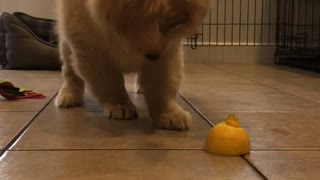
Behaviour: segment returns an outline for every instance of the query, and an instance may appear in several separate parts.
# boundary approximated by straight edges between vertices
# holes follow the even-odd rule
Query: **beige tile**
[[[197,108],[204,112],[231,112],[250,111],[269,112],[273,112],[294,111],[303,112],[307,110],[319,110],[319,104],[296,96],[284,93],[280,94],[266,93],[219,93],[210,92],[206,93],[183,93],[183,95],[189,99]]]
[[[212,79],[205,81],[200,80],[198,81],[184,80],[186,81],[182,84],[181,91],[184,92],[191,92],[189,93],[195,92],[199,93],[218,92],[243,92],[264,93],[282,93],[282,92],[274,88],[273,88],[266,86],[250,81],[229,81],[228,79],[222,78],[215,78],[217,79]]]
[[[251,82],[250,80],[240,77],[231,74],[223,73],[186,73],[183,79],[183,82],[202,82],[206,83],[208,81],[215,81],[232,82]]]
[[[140,118],[136,120],[123,121],[119,120],[110,120],[101,112],[92,112],[80,111],[76,112],[72,111],[58,111],[48,111],[41,114],[35,121],[29,129],[16,145],[14,148],[19,150],[42,149],[170,149],[193,148],[203,148],[206,135],[210,127],[205,121],[195,114],[193,114],[194,120],[190,130],[185,132],[177,131],[160,130],[152,127],[151,119],[145,113],[140,113]]]
[[[244,78],[267,85],[267,86],[279,89],[286,92],[292,93],[297,95],[311,100],[314,96],[319,97],[320,95],[319,88],[320,90],[320,76],[318,73],[310,72],[298,69],[286,67],[258,65],[252,65],[244,64],[246,65],[228,64],[222,64],[218,65],[212,65],[215,67],[230,73],[232,73]],[[320,101],[317,97],[316,100],[318,103]]]
[[[208,64],[208,66],[225,72],[236,73],[260,73],[273,72],[277,71],[277,70],[267,65],[252,64],[236,63],[218,63],[214,64]]]
[[[220,72],[220,74],[216,73],[187,73],[182,83],[181,90],[182,91],[202,93],[203,92],[252,92],[273,93],[279,93],[279,90],[266,86],[260,84],[250,80],[243,78],[230,74]]]
[[[35,114],[36,113],[30,112],[0,112],[0,150],[2,150],[19,132],[19,131],[23,129],[29,121],[31,121]]]
[[[130,96],[132,100],[136,106],[138,110],[138,111],[145,112],[147,111],[147,104],[146,106],[144,95],[134,93],[130,93]],[[177,102],[187,111],[191,112],[195,112],[194,111],[179,95],[177,98]]]
[[[210,66],[216,68],[221,71],[234,74],[243,77],[258,76],[278,78],[288,77],[293,78],[300,78],[304,77],[309,76],[320,77],[320,76],[314,76],[317,74],[313,73],[311,74],[308,72],[302,72],[302,71],[291,68],[284,68],[280,66],[273,65],[269,65],[249,64],[210,64]]]
[[[258,82],[267,86],[275,88],[280,90],[286,92],[305,98],[316,102],[320,102],[320,98],[319,100],[320,94],[319,90],[320,88],[320,78],[309,77],[297,78],[293,78],[289,76],[287,77],[275,77],[263,76],[265,77],[259,76],[250,76],[247,78],[257,82]]]
[[[319,91],[320,87],[320,78],[307,77],[305,78],[288,78],[285,82],[285,78],[280,81],[277,82],[285,84],[289,87],[282,87],[278,84],[280,88],[294,93],[299,92],[305,92],[307,93],[312,92],[316,92],[320,95]]]
[[[290,76],[283,77],[279,77],[261,76],[251,75],[253,76],[248,76],[248,79],[276,88],[284,91],[293,93],[302,92],[318,92],[318,91],[320,87],[320,78],[308,77],[295,78]]]
[[[103,110],[103,109],[95,98],[88,92],[87,91],[84,97],[84,102],[83,106],[78,107],[66,108],[59,108],[55,106],[55,96],[54,98],[46,108],[45,111],[87,111],[98,112],[102,112]]]
[[[320,131],[318,130],[320,126],[320,121],[318,117],[320,116],[320,111],[315,112],[303,113],[296,113],[292,112],[288,113],[237,113],[237,115],[240,119],[242,127],[247,130],[251,140],[251,149],[254,150],[279,149],[283,150],[285,149],[289,150],[300,149],[311,150],[316,149],[320,150]],[[205,114],[212,122],[216,124],[226,119],[228,115],[227,113],[209,113]]]
[[[286,92],[291,93],[304,98],[312,100],[316,102],[320,102],[319,98],[320,96],[320,91],[319,93],[320,85],[320,78],[313,78],[309,77],[303,78],[276,78],[272,79],[268,77],[264,77],[262,78],[256,78],[256,81],[260,82],[269,86],[272,87],[279,89]]]
[[[297,96],[307,99],[314,102],[320,103],[320,92],[299,92],[294,94],[298,95]]]
[[[44,99],[28,99],[12,101],[8,101],[3,99],[0,99],[0,112],[34,112],[39,111],[48,103],[50,99],[48,98]]]
[[[224,75],[228,74],[224,72],[205,64],[191,63],[185,63],[185,66],[184,70],[185,74],[205,74],[220,75]]]
[[[225,180],[246,179],[250,180],[261,179],[240,157],[222,157],[210,155],[200,151],[147,151],[142,150],[138,151],[59,151],[53,152],[49,151],[45,152],[9,152],[0,165],[0,179],[13,179],[18,180],[33,179],[38,180],[46,179],[50,180],[63,179],[74,179],[78,180],[85,179],[123,179],[138,180],[142,179],[163,180],[175,180],[179,179],[194,180],[206,180],[210,179]]]
[[[295,180],[307,179],[310,180],[318,180],[320,176],[320,151],[257,151],[252,153],[246,157],[257,167],[257,168],[271,180],[288,180],[286,179]]]
[[[214,46],[216,45],[214,42],[213,46],[198,46],[196,50],[193,50],[189,47],[184,48],[185,50],[185,62],[208,63],[258,63],[269,64],[273,63],[274,55],[275,51],[275,47],[246,46]],[[209,42],[206,39],[205,42]],[[223,38],[224,37],[218,37]]]
[[[98,102],[90,93],[86,93],[84,102],[85,102],[83,106],[79,107],[70,108],[66,109],[63,109],[55,107],[54,102],[53,100],[50,104],[46,109],[46,111],[54,111],[58,110],[65,111],[83,111],[102,112],[103,110],[102,106],[98,103]],[[136,106],[137,110],[140,112],[146,112],[147,110],[147,106],[145,102],[144,96],[142,94],[130,93],[129,94],[131,99]],[[194,112],[194,111],[179,95],[177,98],[178,103],[186,110],[190,112]]]
[[[313,79],[315,80],[320,78],[320,75],[316,73],[305,71],[301,71],[298,69],[286,68],[282,68],[278,66],[271,66],[252,64],[223,64],[221,65],[214,65],[216,68],[227,73],[230,73],[237,76],[249,79],[262,79],[264,78],[277,81],[278,80],[287,80],[287,82],[283,81],[283,83],[292,82],[296,81],[298,79]]]

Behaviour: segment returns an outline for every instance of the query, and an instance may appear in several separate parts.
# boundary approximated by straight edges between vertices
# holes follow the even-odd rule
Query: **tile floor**
[[[211,179],[249,179],[320,179],[320,94],[320,74],[283,67],[241,64],[186,64],[186,77],[181,88],[181,95],[178,99],[180,104],[193,114],[194,119],[192,128],[186,132],[177,132],[153,129],[142,96],[133,93],[133,80],[132,76],[127,77],[127,88],[140,113],[140,118],[135,121],[126,121],[106,120],[96,100],[87,93],[85,106],[66,110],[55,108],[52,102],[61,84],[59,72],[9,71],[0,70],[0,79],[10,79],[18,86],[43,92],[49,97],[44,100],[25,100],[10,102],[0,99],[0,179],[24,180],[29,179],[133,179],[171,179],[175,180],[184,179],[206,180]],[[233,112],[237,113],[242,123],[243,127],[247,129],[251,139],[252,145],[251,154],[240,157],[226,157],[211,155],[204,152],[203,147],[206,135],[211,126],[225,119],[228,114]]]

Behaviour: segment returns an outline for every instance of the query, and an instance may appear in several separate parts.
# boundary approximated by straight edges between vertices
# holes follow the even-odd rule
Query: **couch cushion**
[[[41,39],[47,42],[52,44],[57,45],[57,41],[58,37],[55,30],[56,24],[57,24],[55,20],[40,18],[34,17],[24,13],[20,12],[16,12],[12,14],[19,19],[22,22],[36,35]]]
[[[61,64],[59,60],[59,54],[56,45],[51,44],[41,39],[36,35],[23,23],[19,19],[12,15],[4,12],[1,16],[0,31],[1,29],[0,38],[0,55],[0,59],[5,69],[34,69],[53,70],[60,69]]]

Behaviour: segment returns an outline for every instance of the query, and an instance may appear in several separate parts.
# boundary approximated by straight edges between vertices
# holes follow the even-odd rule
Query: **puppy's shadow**
[[[152,122],[151,118],[145,113],[141,112],[140,111],[138,119],[132,120],[123,120],[109,119],[106,117],[99,115],[99,118],[94,119],[90,120],[89,119],[91,128],[95,129],[99,131],[107,136],[124,136],[137,134],[137,133],[146,135],[150,135],[154,133],[154,129],[152,126]]]

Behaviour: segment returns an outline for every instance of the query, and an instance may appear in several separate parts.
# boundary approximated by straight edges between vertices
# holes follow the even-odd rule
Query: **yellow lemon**
[[[207,152],[219,155],[233,156],[240,155],[248,154],[250,151],[250,139],[246,130],[240,127],[240,123],[238,118],[233,114],[228,117],[226,121],[220,123],[211,129],[207,137],[205,145],[205,148]]]

